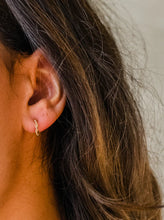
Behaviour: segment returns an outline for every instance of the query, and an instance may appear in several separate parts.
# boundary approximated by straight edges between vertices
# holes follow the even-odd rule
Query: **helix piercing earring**
[[[35,125],[33,126],[35,126],[35,130],[36,136],[39,136],[40,134],[38,127],[38,123],[37,120],[34,120]]]

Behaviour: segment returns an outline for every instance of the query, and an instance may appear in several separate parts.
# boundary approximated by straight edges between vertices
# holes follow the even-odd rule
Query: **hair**
[[[56,195],[62,219],[73,220],[100,219],[128,219],[152,219],[157,220],[161,219],[161,196],[158,184],[149,164],[143,121],[137,104],[126,78],[126,73],[121,55],[110,27],[105,26],[87,0],[18,0],[0,0],[0,39],[5,46],[19,54],[26,55],[32,54],[36,49],[41,48],[56,70],[66,94],[67,98],[65,107],[60,117],[45,131],[41,133],[43,139],[41,148],[43,157],[42,164],[48,173]]]

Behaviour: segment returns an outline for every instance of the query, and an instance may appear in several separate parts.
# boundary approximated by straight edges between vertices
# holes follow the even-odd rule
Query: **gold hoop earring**
[[[34,120],[35,125],[33,126],[35,126],[35,130],[36,136],[39,136],[40,134],[38,127],[38,123],[37,120]]]

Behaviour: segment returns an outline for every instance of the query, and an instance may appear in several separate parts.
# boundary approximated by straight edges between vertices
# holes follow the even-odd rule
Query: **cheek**
[[[2,148],[7,146],[10,145],[11,141],[13,141],[13,139],[17,131],[16,130],[16,129],[18,125],[18,119],[19,111],[18,113],[19,105],[19,104],[16,98],[14,100],[13,96],[14,97],[11,86],[10,87],[9,77],[9,73],[3,64],[4,63],[0,63],[0,146],[1,150]]]
[[[0,198],[3,198],[5,195],[7,191],[6,191],[9,187],[10,186],[5,184],[9,183],[7,184],[12,184],[10,177],[12,176],[12,181],[14,178],[13,174],[16,169],[15,164],[15,158],[19,158],[18,155],[18,149],[15,147],[18,146],[18,131],[17,133],[18,124],[17,120],[19,112],[18,111],[19,106],[17,102],[11,97],[13,96],[10,84],[9,83],[8,73],[6,69],[4,68],[2,64],[0,66],[0,175],[2,182],[1,180],[0,189]],[[4,192],[4,195],[1,194],[1,192]]]
[[[7,196],[7,191],[10,187],[10,185],[14,179],[14,174],[17,170],[16,164],[15,161],[18,161],[19,155],[19,145],[20,139],[19,135],[20,131],[19,132],[20,126],[18,122],[20,117],[19,118],[20,113],[19,110],[20,106],[18,99],[16,95],[15,96],[13,90],[11,87],[9,79],[9,73],[7,69],[4,61],[2,60],[1,51],[0,52],[0,177],[2,181],[1,180],[0,189],[0,197],[3,201],[3,197]]]

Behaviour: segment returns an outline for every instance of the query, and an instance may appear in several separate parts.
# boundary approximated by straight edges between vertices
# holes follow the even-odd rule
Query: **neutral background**
[[[144,119],[147,138],[149,155],[152,167],[159,181],[162,190],[163,196],[163,203],[164,201],[164,0],[126,0],[121,2],[122,6],[126,9],[121,15],[121,9],[119,14],[126,18],[128,22],[131,16],[131,18],[137,27],[145,41],[147,53],[147,71],[145,73],[146,77],[144,83],[149,87],[150,92],[145,92],[145,90],[142,91],[143,99],[145,100],[144,105]],[[162,212],[164,220],[164,209]],[[125,12],[127,9],[127,13]]]
[[[145,41],[147,53],[147,72],[144,74],[146,75],[145,82],[148,86],[151,92],[149,93],[143,90],[142,94],[145,101],[144,104],[144,117],[146,133],[147,137],[148,147],[151,165],[159,181],[162,190],[163,196],[163,204],[164,202],[164,0],[126,0],[122,1],[117,1],[116,4],[121,4],[125,9],[121,16],[125,17],[129,22],[129,15],[133,20],[136,25],[142,36]],[[164,209],[162,212],[163,220],[164,218]],[[120,16],[122,11],[120,10]],[[108,0],[108,1],[110,5],[110,1]],[[125,12],[127,9],[127,13]],[[132,42],[133,40],[131,36]]]
[[[148,72],[150,81],[148,83],[154,87],[157,92],[153,91],[154,96],[146,98],[145,107],[147,110],[146,120],[145,121],[147,129],[147,134],[149,151],[151,159],[151,163],[152,167],[155,171],[161,185],[163,192],[163,199],[164,197],[164,105],[163,107],[164,101],[164,0],[126,0],[121,3],[127,9],[138,26],[138,28],[141,32],[145,40],[147,49],[148,59],[148,66],[149,70]],[[161,99],[161,101],[158,100]]]
[[[147,113],[145,123],[146,122],[149,153],[151,158],[151,165],[155,172],[159,180],[163,193],[163,202],[164,200],[164,105],[163,107],[164,101],[164,1],[162,0],[125,0],[122,4],[129,12],[138,26],[145,40],[146,44],[148,57],[149,79],[149,83],[155,88],[154,95],[146,99],[145,105],[145,109],[147,109]],[[158,100],[161,99],[161,101]]]
[[[136,62],[129,63],[130,66],[134,66],[136,77],[138,75],[145,85],[145,89],[140,90],[143,98],[142,101],[143,116],[147,139],[149,156],[152,168],[153,168],[161,186],[163,193],[163,203],[164,201],[164,0],[126,0],[122,1],[118,0],[89,0],[104,19],[106,12],[109,16],[113,16],[113,11],[111,11],[111,8],[118,14],[113,17],[113,21],[119,24],[120,28],[116,32],[116,36],[118,35],[123,37],[125,46],[122,50],[124,54],[122,55],[128,57],[132,54],[125,52],[131,50],[133,56],[137,55],[141,65],[135,66]],[[133,32],[133,27],[140,33],[136,39],[136,32]],[[146,48],[147,53],[144,55],[142,48]],[[140,43],[141,40],[145,42],[145,45]],[[115,31],[115,24],[110,24],[110,26],[113,25]],[[132,26],[128,30],[126,26]],[[106,20],[108,25],[108,17]],[[146,64],[142,64],[147,60]]]

